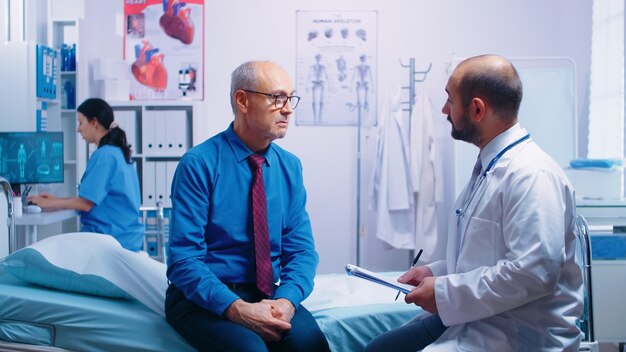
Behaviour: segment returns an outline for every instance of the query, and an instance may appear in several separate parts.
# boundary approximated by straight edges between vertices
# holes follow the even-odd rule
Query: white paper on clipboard
[[[381,285],[400,291],[406,294],[410,292],[415,287],[410,285],[404,284],[398,282],[393,279],[386,278],[378,274],[359,267],[351,264],[347,264],[345,268],[347,275],[358,277],[375,283]]]

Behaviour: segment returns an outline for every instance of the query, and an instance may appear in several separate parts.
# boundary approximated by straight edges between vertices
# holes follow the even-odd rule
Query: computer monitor
[[[63,138],[63,132],[0,132],[0,175],[9,181],[15,189],[19,184],[52,183],[64,183]]]

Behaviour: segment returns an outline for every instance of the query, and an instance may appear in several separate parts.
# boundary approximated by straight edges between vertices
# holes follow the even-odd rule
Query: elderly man
[[[286,135],[290,117],[300,98],[294,95],[292,82],[286,72],[273,62],[247,62],[236,68],[232,75],[230,98],[235,117],[228,129],[193,148],[183,156],[176,171],[172,187],[173,218],[168,253],[168,278],[171,282],[166,297],[166,314],[168,322],[194,347],[202,351],[322,351],[329,350],[327,341],[310,313],[300,303],[310,294],[318,261],[308,215],[305,209],[306,195],[302,177],[302,167],[298,158],[271,142]]]

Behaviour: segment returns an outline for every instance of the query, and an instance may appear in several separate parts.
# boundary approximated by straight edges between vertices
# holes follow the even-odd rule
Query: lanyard
[[[530,134],[526,134],[526,135],[519,139],[513,142],[507,146],[496,155],[489,163],[485,170],[480,176],[478,181],[469,197],[466,197],[466,200],[461,208],[456,209],[455,213],[457,217],[463,217],[467,209],[471,203],[477,192],[477,191],[485,178],[488,172],[492,170],[499,159],[508,151],[517,145],[530,138]]]

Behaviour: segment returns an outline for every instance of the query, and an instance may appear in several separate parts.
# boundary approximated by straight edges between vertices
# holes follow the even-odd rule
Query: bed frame
[[[7,273],[0,272],[2,279],[0,291],[0,307],[5,308],[0,315],[0,321],[6,324],[8,330],[2,330],[4,340],[0,340],[0,351],[24,351],[45,352],[79,350],[84,349],[85,343],[97,345],[93,350],[123,350],[135,342],[150,340],[150,344],[141,347],[156,351],[169,350],[183,342],[173,329],[164,332],[169,326],[162,317],[137,302],[133,303],[50,289],[26,283]],[[310,310],[336,352],[345,352],[362,349],[373,337],[401,325],[421,311],[415,306],[393,301],[396,292],[368,281],[351,278],[344,274],[330,274],[316,276],[316,290],[303,304]],[[0,240],[4,242],[2,257],[16,251],[12,192],[9,183],[0,178]],[[11,323],[48,327],[54,334],[51,340],[33,340],[12,334]],[[151,335],[156,331],[161,331],[160,339],[154,340],[142,335],[135,335],[138,341],[128,341],[125,326],[139,323],[145,326],[144,334]],[[118,340],[101,340],[101,332],[108,336],[119,336]],[[76,311],[68,312],[66,302],[71,302]],[[76,324],[75,316],[80,316],[80,324]],[[396,278],[399,273],[388,273]],[[362,323],[369,328],[358,328]],[[129,309],[131,318],[125,318]],[[77,339],[73,338],[73,334],[78,334]]]
[[[3,257],[11,253],[16,250],[16,237],[15,232],[13,194],[10,183],[4,178],[0,176],[0,257]]]
[[[72,351],[65,349],[55,347],[45,346],[41,346],[24,344],[0,341],[0,351],[4,351],[27,352],[72,352]]]

